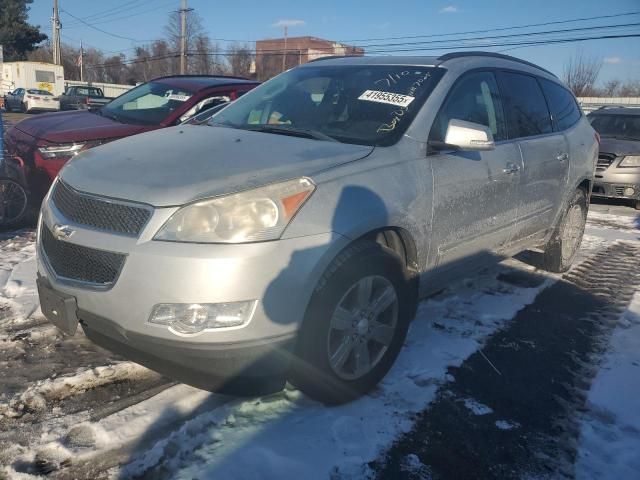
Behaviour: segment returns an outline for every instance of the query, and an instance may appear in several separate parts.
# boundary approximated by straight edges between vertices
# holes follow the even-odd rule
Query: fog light
[[[636,193],[635,192],[634,188],[630,187],[626,187],[624,190],[624,195],[627,196],[632,196]]]
[[[240,302],[209,304],[159,304],[155,306],[149,321],[153,324],[166,326],[175,333],[182,334],[196,334],[208,329],[216,329],[228,327],[239,327],[248,323],[254,312],[256,301],[244,301]]]

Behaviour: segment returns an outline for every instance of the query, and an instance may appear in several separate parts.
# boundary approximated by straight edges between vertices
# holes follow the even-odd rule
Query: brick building
[[[360,56],[364,55],[364,49],[328,40],[307,36],[301,37],[290,37],[286,39],[286,48],[284,38],[270,39],[256,41],[256,52],[255,65],[257,78],[262,81],[270,78],[283,71],[283,55],[285,59],[284,70],[306,63],[314,59],[327,56],[355,55]]]

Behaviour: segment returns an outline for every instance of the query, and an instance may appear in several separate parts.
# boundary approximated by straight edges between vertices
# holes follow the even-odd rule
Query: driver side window
[[[429,140],[443,142],[446,135],[447,128],[450,120],[455,119],[476,123],[488,127],[491,131],[495,141],[506,140],[506,128],[503,111],[496,80],[492,72],[477,72],[466,75],[456,82],[436,117],[429,136]]]

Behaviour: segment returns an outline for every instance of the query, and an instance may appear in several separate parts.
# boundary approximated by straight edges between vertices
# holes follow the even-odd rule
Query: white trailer
[[[41,62],[17,61],[19,62],[6,62],[2,64],[2,77],[0,83],[0,96],[13,91],[17,88],[34,89],[46,90],[56,96],[61,95],[64,91],[64,71],[62,66],[49,63]]]

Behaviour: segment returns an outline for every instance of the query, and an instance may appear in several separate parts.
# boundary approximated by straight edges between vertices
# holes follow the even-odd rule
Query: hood
[[[632,155],[640,155],[640,140],[636,141],[632,140],[623,140],[610,137],[601,137],[600,152],[605,153],[613,154],[617,156]]]
[[[36,138],[53,143],[68,143],[115,138],[132,135],[148,129],[148,127],[139,125],[123,124],[89,111],[71,111],[37,115],[24,120],[14,127]]]
[[[374,147],[354,145],[220,127],[184,125],[146,133],[107,144],[84,152],[68,163],[60,174],[64,181],[78,190],[90,193],[146,203],[156,206],[169,206],[180,205],[199,199],[248,189],[266,184],[312,174],[325,169],[365,157],[372,151]]]

